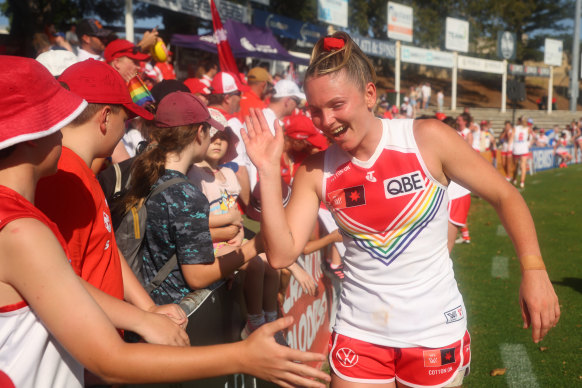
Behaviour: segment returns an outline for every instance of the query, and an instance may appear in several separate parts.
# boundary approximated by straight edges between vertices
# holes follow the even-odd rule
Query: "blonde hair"
[[[363,91],[369,82],[376,83],[376,74],[373,66],[371,62],[347,33],[339,31],[333,34],[330,38],[340,39],[344,41],[343,47],[336,49],[325,49],[325,41],[328,37],[320,38],[314,47],[311,57],[310,64],[306,72],[305,81],[310,77],[317,77],[342,71],[345,71],[347,77],[351,80]]]

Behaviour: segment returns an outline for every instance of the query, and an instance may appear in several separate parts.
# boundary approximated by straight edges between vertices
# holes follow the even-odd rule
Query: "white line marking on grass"
[[[531,184],[539,184],[540,182],[540,180],[535,180],[531,181]]]
[[[565,174],[563,172],[559,172],[554,175],[556,176],[561,176]]]
[[[503,226],[504,225],[498,225],[496,234],[498,235],[496,236],[508,236],[508,235]]]
[[[513,388],[522,387],[535,388],[539,388],[537,380],[533,372],[532,366],[527,353],[525,346],[521,344],[501,344],[500,349],[504,367],[507,368],[506,376],[508,387]]]
[[[492,260],[491,275],[495,278],[499,278],[506,279],[509,277],[508,264],[508,258],[503,256],[494,256]]]

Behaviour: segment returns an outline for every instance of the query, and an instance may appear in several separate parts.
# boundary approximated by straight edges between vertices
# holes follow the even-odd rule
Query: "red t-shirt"
[[[164,80],[176,79],[176,76],[173,65],[170,64],[166,62],[160,62],[156,63],[156,66],[160,71]]]
[[[249,91],[243,93],[241,97],[240,104],[240,110],[238,116],[240,120],[244,123],[244,118],[249,115],[250,108],[256,108],[261,110],[267,106],[264,101],[251,90],[247,90]]]
[[[72,267],[77,274],[91,284],[110,295],[122,300],[124,295],[120,258],[112,227],[110,211],[102,190],[94,174],[81,158],[68,148],[63,147],[61,157],[58,164],[58,172],[54,175],[41,179],[37,185],[35,205],[56,223],[67,244]]]

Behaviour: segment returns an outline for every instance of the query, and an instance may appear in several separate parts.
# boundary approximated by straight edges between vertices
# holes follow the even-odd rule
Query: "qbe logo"
[[[420,191],[425,189],[425,183],[420,171],[416,171],[411,173],[406,174],[384,180],[384,186],[386,198],[388,199],[405,195]]]

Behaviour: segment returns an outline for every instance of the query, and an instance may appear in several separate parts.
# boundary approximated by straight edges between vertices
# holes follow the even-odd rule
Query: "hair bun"
[[[323,50],[326,51],[338,50],[344,47],[345,43],[343,39],[331,37],[325,37],[323,41]]]

